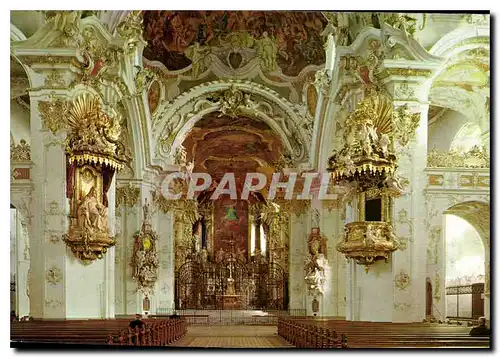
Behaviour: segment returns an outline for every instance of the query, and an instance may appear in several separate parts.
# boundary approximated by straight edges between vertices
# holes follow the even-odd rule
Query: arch
[[[484,286],[484,314],[489,320],[490,314],[490,233],[490,208],[489,203],[478,201],[466,201],[456,204],[443,211],[444,214],[454,215],[461,218],[466,221],[476,230],[480,237],[484,248],[485,279]]]
[[[430,54],[441,57],[450,58],[456,54],[468,49],[476,48],[482,46],[478,43],[474,43],[471,41],[466,41],[476,38],[487,38],[488,46],[489,48],[489,43],[490,31],[489,26],[470,26],[466,27],[462,27],[454,30],[445,35],[433,45],[429,51]]]
[[[453,64],[453,58],[462,52],[477,48],[486,47],[489,51],[490,43],[490,31],[489,27],[483,26],[470,26],[468,27],[458,28],[448,33],[435,43],[429,51],[431,55],[442,57],[445,60],[440,68],[434,72],[430,79],[430,83],[434,83],[435,79],[451,65]]]
[[[232,104],[239,114],[261,120],[277,133],[286,148],[292,155],[296,163],[306,162],[309,158],[309,151],[312,133],[305,130],[303,124],[303,118],[298,107],[282,97],[276,92],[262,85],[247,81],[229,80],[208,82],[195,87],[179,96],[174,101],[164,105],[159,116],[160,120],[154,123],[153,132],[156,137],[156,159],[163,165],[171,164],[176,151],[180,146],[189,132],[197,122],[207,114],[220,111],[225,103],[223,99],[216,101],[212,99],[229,90],[241,92],[241,98]]]
[[[25,35],[18,27],[11,23],[10,26],[10,37],[11,41],[23,41],[27,39],[27,38]]]
[[[442,214],[449,214],[457,216],[463,219],[476,229],[483,242],[485,249],[489,249],[490,233],[490,208],[488,204],[480,201],[468,201],[466,202],[458,203],[447,209]]]

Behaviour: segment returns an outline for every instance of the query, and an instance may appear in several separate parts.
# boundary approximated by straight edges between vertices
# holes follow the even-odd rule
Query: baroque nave
[[[46,335],[51,342],[71,340],[63,334],[80,328],[107,331],[101,342],[160,345],[196,346],[205,329],[214,328],[212,336],[227,334],[218,326],[229,325],[244,336],[249,324],[260,326],[269,346],[308,347],[387,347],[393,343],[376,340],[377,330],[385,328],[399,345],[434,346],[448,345],[489,347],[489,341],[467,336],[480,317],[490,318],[490,14],[296,11],[11,11],[10,26],[10,304],[13,341],[42,340],[43,322],[60,322],[59,336]],[[122,332],[137,313],[149,324],[172,338],[147,340]],[[260,345],[245,337],[239,347]],[[442,337],[438,343],[423,339],[426,334]]]

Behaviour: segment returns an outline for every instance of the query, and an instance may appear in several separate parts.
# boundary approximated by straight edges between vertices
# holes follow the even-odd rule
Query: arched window
[[[256,227],[255,222],[252,221],[251,224],[251,231],[250,235],[251,241],[251,255],[253,256],[255,253],[255,247],[256,243],[255,230]]]
[[[266,251],[266,240],[267,240],[264,228],[262,224],[260,224],[260,245],[262,254],[265,255]]]

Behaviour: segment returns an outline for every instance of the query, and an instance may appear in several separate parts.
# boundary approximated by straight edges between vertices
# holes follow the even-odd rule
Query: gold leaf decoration
[[[45,128],[49,129],[54,135],[61,129],[65,127],[65,115],[69,107],[68,102],[60,99],[56,99],[54,95],[52,94],[49,101],[40,101],[38,104],[38,109],[41,115]]]
[[[128,185],[124,186],[117,187],[116,192],[116,197],[115,206],[118,207],[122,205],[128,207],[132,207],[136,205],[140,194],[140,187],[134,187],[130,182]]]
[[[11,144],[10,154],[10,158],[12,162],[30,162],[31,160],[31,152],[30,145],[26,143],[25,139],[21,139],[20,144],[17,145]]]
[[[463,153],[453,150],[446,152],[442,152],[434,149],[434,150],[429,151],[427,161],[427,167],[443,167],[486,168],[490,168],[490,159],[488,154],[485,149],[475,145],[470,151]]]

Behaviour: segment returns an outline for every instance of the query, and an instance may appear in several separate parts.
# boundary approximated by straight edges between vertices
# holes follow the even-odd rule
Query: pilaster
[[[307,213],[302,213],[299,215],[291,214],[290,247],[289,264],[289,296],[290,294],[289,307],[290,310],[307,310],[308,315],[312,310],[309,304],[307,306],[307,286],[304,277],[304,267],[307,251],[307,237],[309,232],[308,223],[309,222]]]

